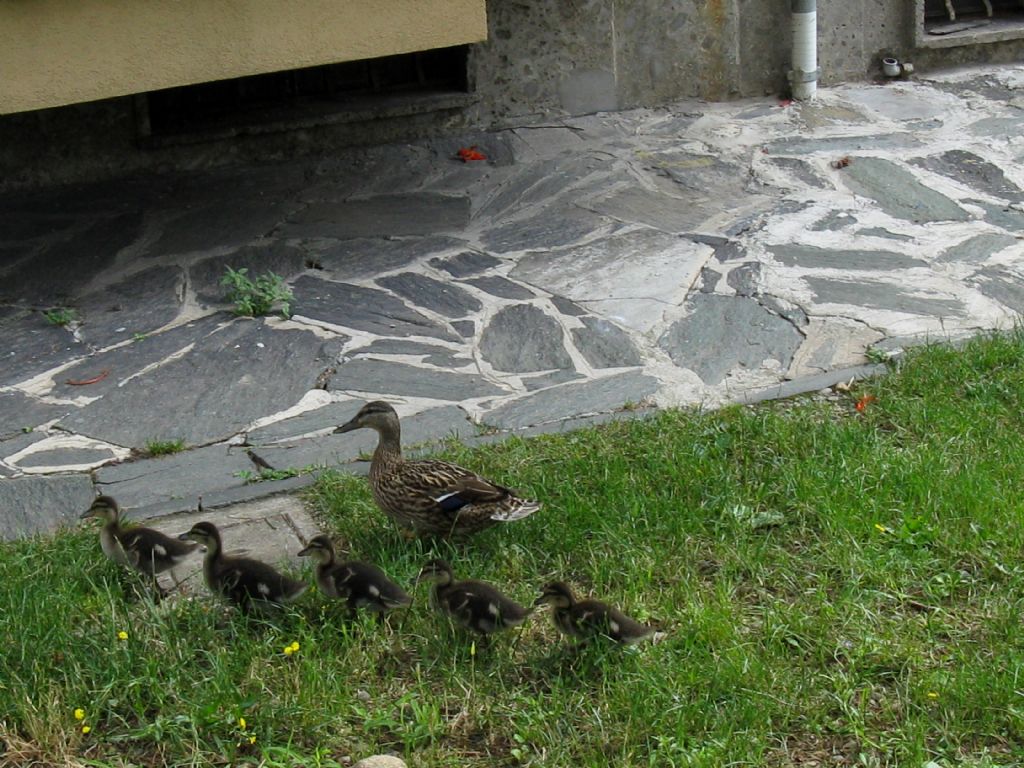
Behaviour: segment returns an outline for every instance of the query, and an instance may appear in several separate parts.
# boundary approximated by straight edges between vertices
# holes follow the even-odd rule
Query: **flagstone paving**
[[[1013,326],[1024,312],[1024,66],[947,73],[918,81],[823,88],[816,103],[783,105],[771,99],[719,104],[693,103],[560,120],[487,134],[360,149],[287,165],[136,178],[0,198],[0,515],[6,535],[22,535],[72,521],[94,491],[113,492],[140,518],[252,498],[307,484],[318,466],[341,466],[361,473],[371,433],[331,434],[368,398],[395,401],[410,444],[457,436],[472,442],[567,428],[664,406],[754,401],[836,383],[848,372],[869,373],[867,353]],[[220,280],[226,267],[278,273],[293,287],[292,318],[238,319],[224,299]],[[279,470],[303,471],[298,477],[251,483],[257,469],[247,449]],[[153,441],[181,441],[183,452],[159,458],[145,456]],[[76,320],[63,328],[46,321],[44,309],[74,308]],[[238,524],[246,530],[292,519],[275,507],[261,521]],[[474,144],[489,160],[463,164],[455,153]]]

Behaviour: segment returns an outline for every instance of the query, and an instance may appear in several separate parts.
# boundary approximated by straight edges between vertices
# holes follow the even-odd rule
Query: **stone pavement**
[[[277,469],[341,465],[365,471],[359,455],[373,446],[370,433],[330,434],[368,398],[396,401],[410,444],[456,435],[561,429],[622,413],[624,406],[715,405],[828,386],[884,354],[924,340],[952,339],[1016,323],[1024,307],[1024,66],[959,71],[916,81],[824,88],[816,104],[781,105],[774,100],[703,103],[560,120],[486,134],[367,149],[281,166],[134,179],[0,198],[0,477],[0,514],[6,537],[50,528],[82,510],[96,490],[112,493],[139,518],[192,509],[198,496],[210,507],[301,486],[310,476],[247,485],[248,446]],[[226,265],[285,276],[295,293],[292,318],[234,319],[218,284]],[[180,439],[188,450],[163,458],[142,458],[147,442]],[[65,328],[48,323],[41,309],[72,306],[81,322]],[[463,163],[454,156],[465,145],[476,145],[488,161]]]

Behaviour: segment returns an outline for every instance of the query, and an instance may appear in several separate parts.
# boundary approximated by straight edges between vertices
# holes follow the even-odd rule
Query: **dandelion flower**
[[[239,727],[242,731],[246,731],[247,725],[246,721],[244,717],[239,717],[238,722]]]
[[[930,691],[926,694],[928,698],[933,699],[937,699],[939,696],[938,692]]]
[[[300,644],[296,641],[294,641],[290,646],[293,652],[298,652],[300,649]]]
[[[117,633],[117,638],[122,641],[128,640],[129,636],[127,632],[122,630]]]
[[[256,741],[257,740],[255,735],[249,737],[249,742],[250,744],[254,744]]]
[[[80,708],[76,708],[74,711],[74,718],[79,721],[83,720],[85,717],[85,713],[84,709]]]
[[[293,646],[289,645],[284,647],[283,651],[284,655],[288,656],[293,655],[294,651]]]
[[[88,725],[83,725],[81,728],[81,734],[86,735],[91,732],[92,728]]]
[[[875,523],[874,527],[877,531],[881,533],[886,533],[890,530],[885,526],[879,523]]]

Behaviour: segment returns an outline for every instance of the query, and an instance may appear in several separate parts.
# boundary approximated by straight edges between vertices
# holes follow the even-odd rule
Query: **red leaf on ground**
[[[67,380],[65,384],[73,386],[82,386],[94,384],[99,382],[106,378],[109,374],[109,370],[103,370],[98,375],[88,379],[80,380]]]
[[[855,406],[857,411],[863,413],[871,402],[874,402],[876,399],[873,395],[865,394],[858,400]]]
[[[460,148],[457,153],[457,157],[464,162],[487,160],[486,156],[482,153],[478,151],[476,146]]]

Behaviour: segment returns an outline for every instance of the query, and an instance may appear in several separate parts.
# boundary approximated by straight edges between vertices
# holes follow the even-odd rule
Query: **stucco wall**
[[[481,41],[486,33],[485,0],[217,0],[4,0],[0,5],[0,114],[88,101],[193,83]]]

